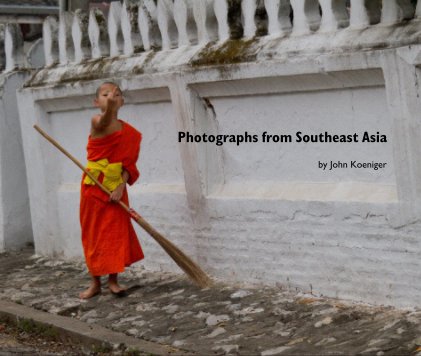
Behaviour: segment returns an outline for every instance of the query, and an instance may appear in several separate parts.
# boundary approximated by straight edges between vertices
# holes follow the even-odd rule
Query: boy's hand
[[[119,107],[118,106],[118,96],[120,96],[120,91],[118,87],[114,87],[107,97],[107,110],[113,111],[117,111]]]
[[[117,202],[122,198],[124,191],[126,183],[122,183],[111,193],[109,201],[112,202],[116,203]]]

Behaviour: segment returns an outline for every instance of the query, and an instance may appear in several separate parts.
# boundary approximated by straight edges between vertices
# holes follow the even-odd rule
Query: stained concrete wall
[[[349,19],[340,6],[331,7],[324,0],[322,19],[317,8],[301,8],[301,1],[291,1],[294,11],[294,24],[289,23],[280,2],[265,2],[268,11],[267,36],[252,38],[261,24],[255,18],[255,1],[244,1],[236,23],[227,23],[227,1],[207,2],[206,15],[215,22],[208,27],[198,8],[160,1],[156,9],[139,6],[139,14],[149,11],[149,22],[138,30],[123,25],[131,15],[126,8],[112,8],[108,22],[110,57],[99,58],[100,37],[92,15],[90,21],[91,47],[82,44],[84,22],[77,17],[72,28],[74,47],[68,46],[65,19],[60,22],[59,46],[54,40],[53,20],[47,23],[44,38],[48,67],[35,73],[18,95],[25,159],[29,184],[29,194],[36,253],[78,257],[82,256],[78,218],[80,172],[32,129],[32,124],[38,124],[83,162],[95,89],[105,79],[117,80],[125,93],[126,103],[120,115],[144,134],[139,165],[142,179],[130,189],[131,205],[153,225],[195,259],[212,275],[229,280],[276,284],[336,297],[402,306],[419,306],[421,268],[418,257],[420,249],[421,177],[419,103],[418,81],[421,47],[417,45],[420,21],[406,2],[390,1],[377,11],[368,11],[362,2],[353,2]],[[265,131],[274,134],[293,134],[298,131],[315,134],[326,131],[333,134],[380,133],[388,137],[385,143],[302,144],[292,143],[205,144],[177,142],[179,130],[196,134],[261,134]],[[147,268],[177,271],[177,267],[147,235],[138,230],[146,255],[144,264]],[[341,169],[328,172],[318,169],[318,161],[338,161],[387,162],[383,170]],[[245,37],[236,41],[227,41],[239,23]],[[141,41],[146,51],[132,52],[135,41]],[[194,18],[196,33],[187,23]],[[149,50],[154,42],[159,50]],[[219,42],[208,42],[216,36]]]
[[[30,75],[30,67],[44,67],[45,63],[42,39],[33,44],[24,43],[19,25],[15,23],[13,24],[0,25],[0,66],[3,71],[0,75],[0,251],[15,250],[33,245],[33,239],[31,218],[29,206],[28,185],[26,174],[25,162],[23,152],[20,122],[17,105],[16,91],[21,88]]]
[[[28,73],[11,73],[9,74],[3,74],[0,79],[1,83],[0,108],[0,236],[0,251],[22,248],[33,243],[31,218],[29,207],[29,201],[24,158],[22,144],[22,140],[16,98],[16,90],[21,87],[23,83],[28,77]]]

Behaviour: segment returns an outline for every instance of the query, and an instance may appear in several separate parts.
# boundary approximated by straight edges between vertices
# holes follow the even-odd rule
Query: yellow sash
[[[107,158],[96,161],[88,161],[86,168],[90,171],[94,177],[98,179],[100,173],[104,173],[104,179],[102,183],[108,190],[113,191],[123,182],[122,176],[122,171],[123,171],[121,162],[115,163],[109,163]],[[94,181],[87,175],[86,176],[83,183],[89,185],[95,185]]]

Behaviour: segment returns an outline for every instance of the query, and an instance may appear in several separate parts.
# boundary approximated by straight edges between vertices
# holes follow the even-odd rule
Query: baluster
[[[294,18],[293,29],[293,34],[297,35],[309,33],[311,31],[313,31],[319,28],[321,18],[319,10],[319,2],[316,0],[291,0],[291,5],[293,9]]]
[[[157,4],[157,17],[159,29],[161,33],[162,43],[162,49],[167,50],[177,43],[176,39],[177,37],[177,29],[174,20],[174,3],[170,0],[159,0]]]
[[[230,39],[241,39],[244,35],[243,21],[242,6],[241,7],[242,0],[229,0],[228,3],[228,23],[229,27]]]
[[[404,20],[406,20],[413,19],[415,15],[415,7],[411,1],[412,0],[398,0],[398,3],[402,11],[402,16]]]
[[[103,13],[98,9],[91,9],[89,17],[89,21],[88,30],[91,47],[91,58],[98,58],[109,55],[109,47],[110,49],[107,27],[107,22]]]
[[[196,44],[199,42],[198,37],[198,30],[195,19],[194,10],[194,6],[195,2],[200,2],[200,0],[174,0],[174,18],[178,31],[179,35],[179,46],[181,45],[180,40],[183,39],[183,42],[187,44]],[[182,37],[180,31],[184,31],[184,35]],[[206,2],[204,5],[204,9],[206,12]]]
[[[141,46],[141,42],[140,37],[137,32],[139,27],[138,24],[138,9],[137,5],[129,4],[127,0],[124,0],[121,16],[121,22],[122,30],[124,41],[124,55],[132,55],[135,51],[135,47],[139,48]]]
[[[128,9],[127,1],[124,1],[123,4],[121,12],[121,25],[122,33],[124,41],[124,47],[123,51],[125,55],[132,55],[134,52],[134,47],[132,39],[132,35],[131,16]]]
[[[367,9],[370,22],[371,25],[376,24],[380,22],[381,18],[382,0],[365,0],[365,5]]]
[[[5,45],[4,41],[5,33],[5,24],[1,24],[0,22],[0,72],[2,72],[5,68]]]
[[[416,7],[416,17],[421,17],[421,0],[418,0]]]
[[[207,43],[211,41],[217,40],[218,36],[218,29],[217,18],[216,18],[213,5],[214,1],[212,0],[197,0],[193,2],[193,13],[197,29],[198,43],[203,44]]]
[[[230,32],[228,22],[228,7],[227,0],[215,0],[214,3],[214,12],[217,19],[218,25],[218,37],[220,42],[224,42],[230,38]]]
[[[335,31],[340,28],[347,27],[349,24],[349,18],[347,13],[345,0],[319,0],[320,5],[322,9],[322,16],[320,28],[320,31]]]
[[[367,27],[370,23],[370,21],[367,9],[365,5],[365,0],[353,0],[351,4],[350,15],[350,27],[355,28],[363,28]]]
[[[121,54],[120,46],[121,41],[122,43],[121,26],[121,9],[122,7],[119,1],[115,1],[110,4],[108,19],[108,30],[110,46],[110,56],[117,56]]]
[[[49,16],[43,21],[43,39],[45,62],[46,66],[50,66],[54,64],[54,63],[58,61],[58,23],[55,17]]]
[[[414,14],[414,7],[410,0],[386,0],[388,1],[383,1],[383,5],[381,15],[381,22],[384,24],[393,24],[398,23],[405,19],[409,19],[413,18]]]
[[[351,0],[350,23],[350,28],[364,28],[372,24],[378,23],[380,18],[381,8],[381,0],[371,0],[371,2],[366,0]]]
[[[266,10],[268,17],[268,34],[272,36],[280,35],[291,30],[292,27],[290,17],[290,4],[289,0],[265,0],[265,4]]]
[[[196,24],[197,29],[198,41],[199,44],[207,43],[209,40],[209,36],[207,26],[207,19],[210,15],[206,0],[197,0],[193,2],[193,12]]]
[[[65,12],[60,15],[59,24],[59,60],[60,64],[66,64],[74,59],[74,52],[73,47],[71,44],[72,40],[71,35],[71,29],[73,18],[73,14]]]
[[[178,33],[178,46],[185,46],[190,45],[190,39],[188,34],[187,25],[189,13],[193,9],[189,9],[187,4],[185,0],[174,0],[174,18]]]
[[[74,58],[76,63],[79,63],[90,56],[89,42],[88,29],[88,15],[81,10],[77,9],[73,17],[72,31],[72,35],[74,48]]]
[[[25,66],[25,58],[23,50],[23,38],[22,33],[18,24],[16,23],[7,23],[5,29],[5,39],[4,37],[5,45],[5,54],[6,60],[5,71],[11,71],[17,68]]]
[[[279,17],[281,2],[278,0],[265,0],[265,5],[266,11],[268,15],[268,35],[274,36],[278,35],[282,33],[281,28]]]
[[[157,48],[162,46],[161,36],[158,24],[157,17],[157,7],[154,0],[142,0],[139,6],[139,12],[138,19],[139,29],[141,36],[144,48],[146,51],[151,49],[153,47]]]
[[[243,36],[247,38],[249,38],[255,36],[257,27],[256,28],[255,17],[256,9],[257,5],[256,4],[256,0],[243,0],[241,4],[241,8],[243,16],[243,26],[244,32]]]

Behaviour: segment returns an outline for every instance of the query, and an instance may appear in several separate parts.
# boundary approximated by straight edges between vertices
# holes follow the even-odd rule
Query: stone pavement
[[[89,280],[83,263],[35,256],[31,250],[17,253],[0,254],[0,300],[11,301],[31,308],[66,317],[68,321],[79,320],[94,328],[101,326],[136,338],[165,346],[168,353],[181,353],[183,349],[187,354],[210,355],[236,354],[245,355],[411,355],[421,355],[421,309],[399,310],[392,308],[359,304],[295,293],[273,287],[229,285],[217,282],[214,287],[201,290],[194,286],[184,275],[148,272],[138,267],[129,269],[122,275],[121,282],[129,287],[128,296],[121,298],[112,296],[105,287],[101,294],[87,301],[80,300],[77,296],[79,291],[88,286]]]

